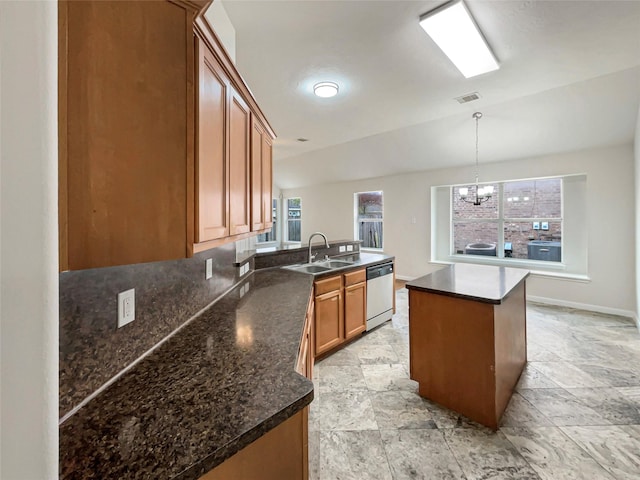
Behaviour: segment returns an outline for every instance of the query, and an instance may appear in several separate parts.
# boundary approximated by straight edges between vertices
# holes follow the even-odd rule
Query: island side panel
[[[495,344],[496,366],[496,415],[499,420],[507,406],[527,360],[526,339],[526,288],[524,279],[518,286],[513,289],[500,305],[495,305]]]
[[[420,395],[466,416],[493,429],[497,428],[495,401],[494,311],[495,305],[409,289],[410,377],[418,382]]]

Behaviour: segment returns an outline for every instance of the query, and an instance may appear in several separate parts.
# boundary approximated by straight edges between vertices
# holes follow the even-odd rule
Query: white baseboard
[[[616,315],[630,318],[634,320],[640,330],[640,325],[638,322],[638,317],[635,312],[627,310],[602,306],[562,300],[551,298],[527,295],[527,300],[533,302],[538,303],[572,308],[606,314]]]

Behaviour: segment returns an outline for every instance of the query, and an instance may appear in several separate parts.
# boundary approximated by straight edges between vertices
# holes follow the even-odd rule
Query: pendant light
[[[490,185],[480,188],[479,185],[479,154],[478,145],[479,141],[478,134],[478,125],[479,119],[483,117],[481,112],[475,112],[472,116],[476,122],[476,132],[475,155],[476,172],[475,181],[475,195],[470,198],[468,194],[469,189],[466,187],[459,188],[460,198],[464,201],[477,206],[489,200],[493,196],[494,187]]]

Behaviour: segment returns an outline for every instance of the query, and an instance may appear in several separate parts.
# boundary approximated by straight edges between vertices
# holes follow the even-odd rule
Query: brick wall
[[[561,179],[545,179],[543,180],[531,180],[505,183],[503,189],[503,216],[511,219],[526,218],[526,221],[512,221],[504,223],[504,242],[512,242],[513,258],[528,258],[527,246],[530,240],[544,240],[561,241],[561,221],[548,221],[548,230],[534,230],[533,225],[534,220],[542,224],[547,218],[561,218]],[[494,197],[478,206],[463,201],[460,197],[458,187],[453,188],[454,248],[454,253],[463,253],[469,243],[497,243],[498,239],[497,223],[493,221],[481,222],[465,222],[466,219],[477,219],[498,220],[498,185],[494,184]],[[470,186],[469,191],[469,198],[475,196],[475,186]]]

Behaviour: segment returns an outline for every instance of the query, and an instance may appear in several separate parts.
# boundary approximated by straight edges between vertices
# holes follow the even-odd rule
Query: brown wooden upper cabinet
[[[272,142],[271,138],[259,120],[254,117],[252,121],[251,156],[251,188],[252,194],[251,217],[251,226],[253,231],[258,231],[271,228],[273,223],[272,220]]]
[[[228,206],[230,202],[229,187],[229,134],[229,123],[228,119],[230,82],[217,59],[200,38],[196,36],[198,59],[198,88],[196,92],[197,122],[196,188],[196,243],[210,241],[230,236],[229,210]]]
[[[275,136],[254,98],[206,20],[199,14],[211,2],[204,0],[133,2],[90,0],[79,2],[61,0],[59,4],[59,194],[60,270],[72,270],[185,258],[197,252],[264,231],[271,226],[263,219],[261,228],[255,227],[252,217],[254,195],[252,130],[256,120],[262,125],[260,202],[271,201],[271,142]]]

